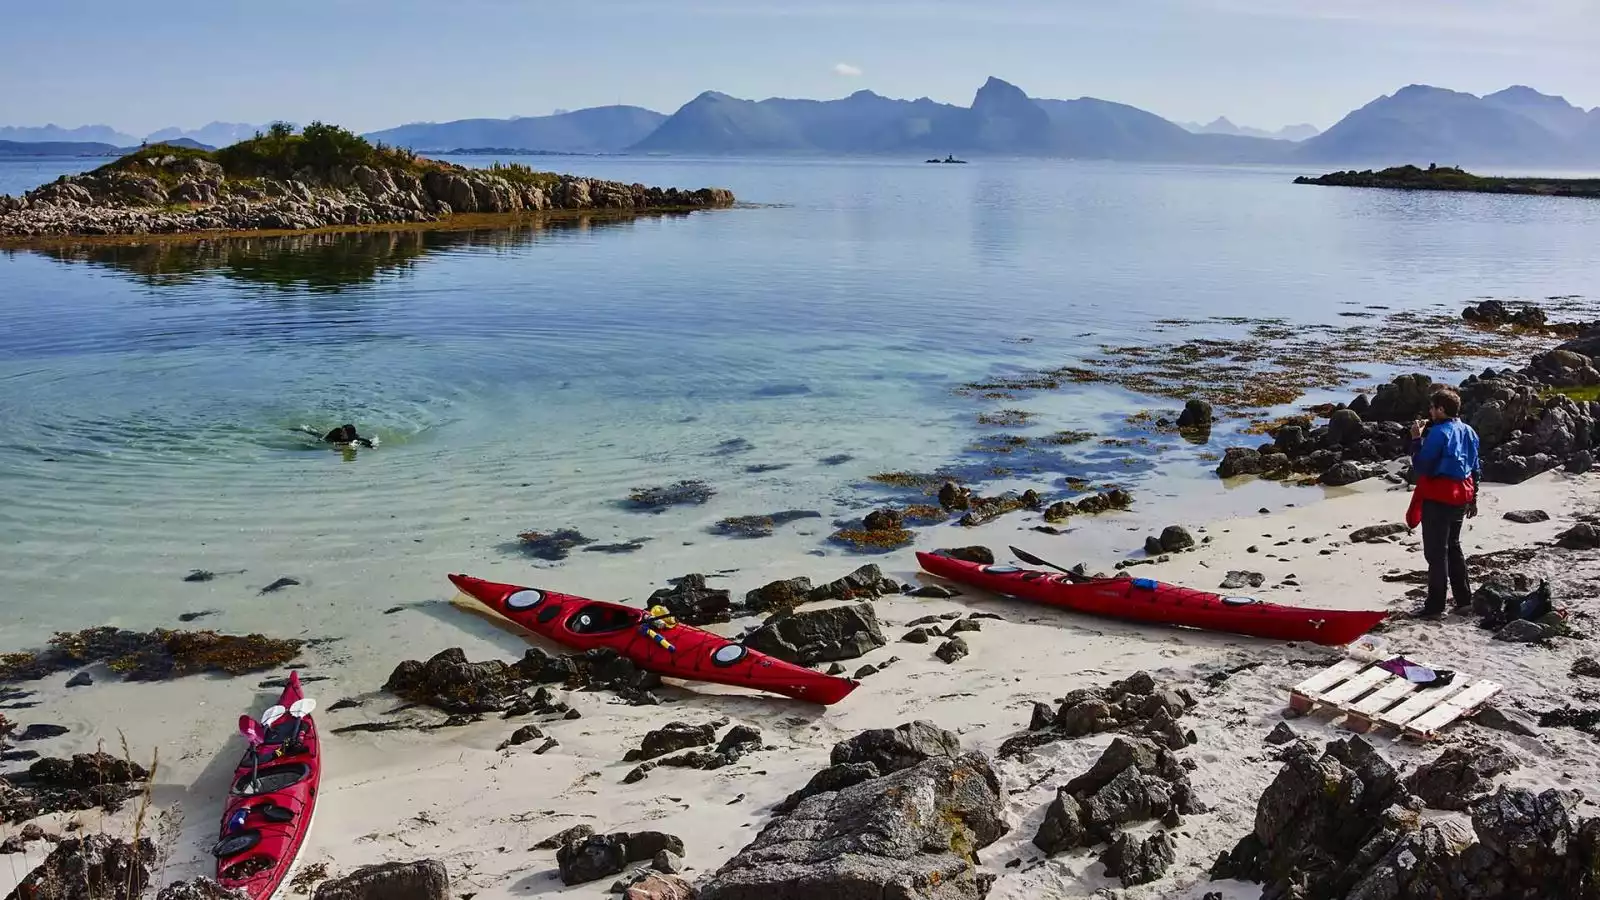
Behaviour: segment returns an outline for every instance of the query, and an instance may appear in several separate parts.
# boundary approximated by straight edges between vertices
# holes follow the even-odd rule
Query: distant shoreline
[[[1294,184],[1400,190],[1461,192],[1568,197],[1600,198],[1600,178],[1580,179],[1478,176],[1458,168],[1430,166],[1426,169],[1411,165],[1376,170],[1334,172],[1316,177],[1300,176],[1295,179]]]

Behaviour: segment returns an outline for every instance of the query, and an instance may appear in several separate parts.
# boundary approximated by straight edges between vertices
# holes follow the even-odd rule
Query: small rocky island
[[[1389,168],[1379,171],[1340,171],[1313,178],[1305,176],[1297,177],[1294,183],[1330,186],[1380,188],[1404,190],[1449,191],[1600,198],[1600,179],[1568,179],[1521,177],[1494,177],[1478,176],[1455,167],[1441,167],[1431,164],[1425,169],[1410,165]]]
[[[163,144],[150,145],[87,173],[63,177],[17,197],[0,195],[0,240],[64,236],[280,231],[445,222],[466,214],[510,216],[568,211],[627,213],[683,211],[731,206],[735,199],[729,191],[713,187],[689,191],[557,175],[516,164],[471,168],[419,157],[407,150],[372,143],[340,127],[313,122],[300,133],[281,123],[252,139],[213,151]]]

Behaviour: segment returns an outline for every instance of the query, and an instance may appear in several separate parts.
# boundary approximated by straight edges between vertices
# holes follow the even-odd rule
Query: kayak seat
[[[641,617],[631,611],[598,604],[580,607],[567,621],[565,626],[574,633],[583,634],[601,634],[621,631],[636,627]]]

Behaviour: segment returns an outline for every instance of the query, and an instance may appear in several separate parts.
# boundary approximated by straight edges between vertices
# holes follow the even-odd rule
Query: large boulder
[[[935,756],[903,771],[804,799],[793,811],[771,822],[758,837],[699,887],[699,900],[812,900],[824,897],[842,900],[982,900],[994,878],[978,870],[977,853],[1007,833],[1004,795],[987,758],[979,752],[956,757]]]
[[[433,860],[421,860],[412,862],[392,862],[361,867],[343,877],[322,882],[315,890],[313,900],[450,900],[450,883],[444,863]]]
[[[1380,386],[1363,418],[1375,422],[1407,422],[1427,418],[1434,381],[1424,373],[1396,377],[1390,384]]]
[[[410,701],[434,707],[449,713],[464,714],[502,711],[508,708],[529,681],[517,667],[500,661],[469,662],[461,648],[452,648],[440,652],[426,662],[407,660],[398,665],[384,686],[385,690]]]
[[[872,650],[887,645],[873,608],[869,602],[776,615],[770,619],[743,641],[747,646],[786,661],[802,665],[857,658]]]

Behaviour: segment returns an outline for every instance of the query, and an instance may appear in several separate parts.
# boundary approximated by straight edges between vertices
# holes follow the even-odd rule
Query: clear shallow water
[[[975,415],[1002,405],[954,395],[960,383],[1148,338],[1155,319],[1233,315],[1325,323],[1356,306],[1456,310],[1476,297],[1600,296],[1600,266],[1591,253],[1600,204],[1532,198],[1406,194],[1295,187],[1286,171],[1021,162],[942,167],[879,162],[528,158],[536,166],[649,184],[729,187],[755,208],[620,222],[563,223],[508,231],[410,233],[0,252],[0,595],[8,605],[0,650],[110,619],[140,628],[171,624],[181,610],[221,608],[216,626],[348,635],[383,608],[448,595],[442,573],[458,569],[608,596],[638,596],[671,575],[792,559],[792,568],[833,578],[860,562],[823,543],[832,521],[894,494],[863,481],[871,472],[991,464],[964,451],[982,433]],[[1199,449],[1174,441],[1159,455],[1085,445],[1036,458],[1002,485],[1065,492],[1063,476],[1133,485],[1141,503],[1134,515],[1088,524],[1058,544],[1065,558],[1132,551],[1150,528],[1293,500],[1281,486],[1222,487]],[[1008,403],[1040,414],[1032,433],[1072,428],[1113,434],[1130,411],[1174,405],[1096,386]],[[600,540],[651,539],[627,557],[576,552],[552,574],[504,546],[520,531],[571,526]],[[701,477],[719,490],[710,504],[648,515],[621,508],[630,488]],[[717,518],[791,508],[822,511],[769,541],[733,541],[706,531]],[[383,445],[348,459],[305,437],[348,420]],[[0,191],[18,191],[84,163],[0,162]],[[247,572],[198,587],[179,581],[189,568]],[[257,604],[254,591],[282,574],[306,582]],[[719,444],[739,437],[752,449],[720,455]],[[964,537],[941,529],[925,540],[949,545]],[[834,559],[806,561],[803,552],[820,547]]]

